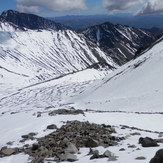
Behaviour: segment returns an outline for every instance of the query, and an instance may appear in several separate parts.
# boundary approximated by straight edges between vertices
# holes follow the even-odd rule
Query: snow
[[[97,29],[96,35],[97,41],[100,41],[101,37],[101,34],[99,29]]]
[[[123,66],[116,71],[108,75],[105,79],[100,82],[95,83],[82,94],[75,98],[69,101],[74,102],[77,108],[83,108],[99,110],[117,111],[138,112],[162,112],[163,100],[162,101],[163,93],[163,84],[162,86],[163,80],[162,72],[163,66],[163,54],[162,49],[163,45],[163,41],[161,41],[158,43],[148,51],[140,57]],[[97,97],[98,94],[98,99]]]
[[[28,155],[20,154],[18,155],[13,155],[8,157],[2,158],[0,158],[0,163],[27,163],[28,162],[28,158],[29,156]]]

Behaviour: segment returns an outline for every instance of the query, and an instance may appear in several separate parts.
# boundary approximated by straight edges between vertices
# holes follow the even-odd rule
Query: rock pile
[[[123,140],[124,138],[112,136],[113,135],[110,134],[115,133],[115,129],[108,125],[105,125],[91,124],[88,122],[70,121],[65,125],[64,125],[59,129],[58,129],[54,132],[42,138],[39,138],[37,144],[33,144],[33,146],[29,148],[25,149],[25,153],[29,154],[33,158],[33,162],[35,163],[43,161],[46,158],[55,158],[55,161],[76,161],[77,159],[76,155],[74,154],[78,153],[80,147],[86,147],[90,148],[92,147],[103,146],[105,147],[117,145],[119,141]],[[109,155],[111,155],[110,152]]]

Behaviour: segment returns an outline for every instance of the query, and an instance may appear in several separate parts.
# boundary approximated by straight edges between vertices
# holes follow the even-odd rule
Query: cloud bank
[[[137,13],[138,15],[145,14],[153,14],[162,13],[163,11],[163,0],[148,0],[150,1],[146,2],[145,6],[139,11]]]
[[[90,0],[15,0],[17,3],[17,7],[16,5],[17,10],[21,12],[32,13],[39,13],[39,9],[41,8],[53,11],[60,11],[65,12],[63,11],[79,10],[83,10],[88,8],[87,5],[88,2],[88,5]],[[120,13],[130,11],[136,12],[136,14],[149,14],[162,13],[163,11],[163,0],[99,0],[103,6],[103,7],[107,9],[109,13]],[[137,9],[138,9],[138,11],[134,11]]]
[[[82,9],[82,10],[87,8],[86,2],[85,1],[87,0],[16,0],[18,4],[17,7],[18,10],[22,12],[29,12],[33,11],[33,12],[37,13],[40,6],[41,7],[49,10],[56,11],[65,11],[78,9]]]
[[[32,6],[28,7],[30,6],[17,5],[16,8],[18,11],[25,13],[33,13],[31,14],[35,13],[35,14],[39,13],[39,8],[35,6]]]
[[[110,13],[121,12],[126,10],[136,5],[140,4],[145,0],[103,0],[103,4],[104,8],[106,8]]]
[[[103,0],[103,4],[104,8],[106,8],[110,14],[111,13],[122,12],[132,8],[132,7],[139,6],[144,6],[144,7],[135,13],[138,14],[151,14],[162,13],[163,11],[163,0]]]

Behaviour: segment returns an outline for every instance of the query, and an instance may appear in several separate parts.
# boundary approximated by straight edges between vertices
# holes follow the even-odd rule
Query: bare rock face
[[[163,149],[161,149],[157,151],[155,155],[151,160],[149,163],[163,163]]]

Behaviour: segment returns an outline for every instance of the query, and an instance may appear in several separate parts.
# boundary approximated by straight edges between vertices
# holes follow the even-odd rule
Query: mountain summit
[[[57,23],[55,22],[44,18],[33,14],[21,13],[17,11],[11,10],[7,10],[9,11],[5,11],[1,14],[0,19],[3,19],[16,25],[20,27],[23,27],[34,30],[40,29],[44,29],[61,30],[70,29],[70,28],[63,25],[59,23]]]

